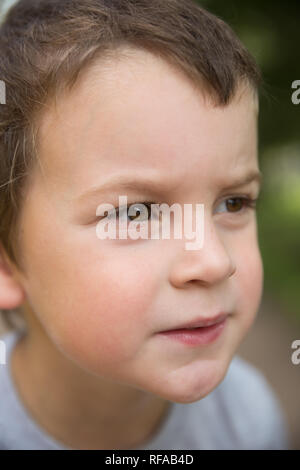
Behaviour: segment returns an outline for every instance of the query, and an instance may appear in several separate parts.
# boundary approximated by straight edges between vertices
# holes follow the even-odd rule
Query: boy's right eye
[[[152,204],[156,204],[153,202],[144,202],[142,203],[138,203],[128,204],[128,206],[119,207],[115,209],[115,214],[114,211],[108,212],[106,218],[105,216],[101,217],[101,220],[108,219],[114,219],[114,217],[117,219],[129,217],[129,222],[135,222],[139,223],[144,222],[149,222],[149,215],[155,214],[155,212],[157,216],[158,211],[156,207],[151,207]],[[128,211],[130,213],[128,216]]]

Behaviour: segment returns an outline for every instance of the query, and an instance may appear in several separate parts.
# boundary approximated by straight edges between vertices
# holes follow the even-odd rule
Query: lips
[[[222,323],[228,315],[228,313],[226,313],[222,312],[213,317],[206,318],[202,317],[195,320],[191,322],[184,324],[181,325],[175,328],[168,330],[164,330],[167,331],[191,330],[193,329],[206,327],[220,323]]]
[[[203,347],[215,342],[224,333],[227,322],[227,314],[223,320],[218,323],[214,323],[213,325],[200,327],[192,329],[177,329],[161,332],[159,336],[165,340],[185,345],[185,347],[189,347],[193,348],[198,347]]]

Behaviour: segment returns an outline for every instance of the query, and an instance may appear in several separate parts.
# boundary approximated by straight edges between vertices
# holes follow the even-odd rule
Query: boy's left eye
[[[232,197],[225,200],[220,204],[225,204],[225,206],[229,209],[233,209],[228,211],[230,213],[237,213],[244,212],[244,210],[251,209],[256,209],[258,198],[256,199],[246,196],[241,196],[237,197]]]

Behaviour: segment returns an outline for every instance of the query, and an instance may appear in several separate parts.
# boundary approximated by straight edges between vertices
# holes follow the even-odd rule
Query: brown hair
[[[79,73],[97,59],[107,57],[122,46],[131,46],[144,49],[158,55],[179,69],[199,87],[204,86],[207,93],[221,106],[227,105],[235,95],[237,87],[242,81],[257,91],[261,81],[260,72],[253,58],[228,25],[192,0],[20,0],[9,11],[0,28],[0,79],[6,84],[6,105],[0,105],[0,242],[12,262],[20,269],[22,254],[18,252],[18,223],[22,202],[26,193],[26,185],[31,166],[37,161],[36,142],[38,116],[45,107],[46,103],[62,89],[70,89],[75,83]]]

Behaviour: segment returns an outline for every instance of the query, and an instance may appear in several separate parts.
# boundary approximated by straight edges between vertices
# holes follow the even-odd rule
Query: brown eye
[[[151,205],[156,203],[146,202],[142,202],[144,203],[139,203],[131,204],[127,207],[121,207],[116,209],[116,218],[124,217],[128,219],[129,222],[141,222],[141,223],[150,221],[154,217],[158,217],[156,208],[152,208]],[[131,214],[128,213],[131,212]]]
[[[140,216],[141,212],[142,211],[137,210],[135,215],[128,215],[128,216],[131,221],[135,220],[135,218]]]
[[[256,209],[256,204],[258,200],[259,199],[253,199],[250,197],[232,197],[234,198],[229,198],[225,200],[221,203],[221,207],[223,205],[225,206],[225,212],[233,214],[238,213],[236,214],[243,213],[247,210],[252,209]],[[221,213],[224,212],[224,211],[220,211]]]
[[[128,209],[127,212],[127,216],[130,221],[134,221],[137,219],[143,220],[141,221],[148,220],[149,220],[149,213],[151,217],[151,206],[150,209],[149,209],[147,204],[142,204],[136,203],[138,204],[132,205],[130,207],[132,211],[132,214],[128,214]]]
[[[232,212],[237,212],[241,210],[244,206],[245,203],[244,202],[242,198],[231,198],[226,201],[226,205],[229,211]]]

